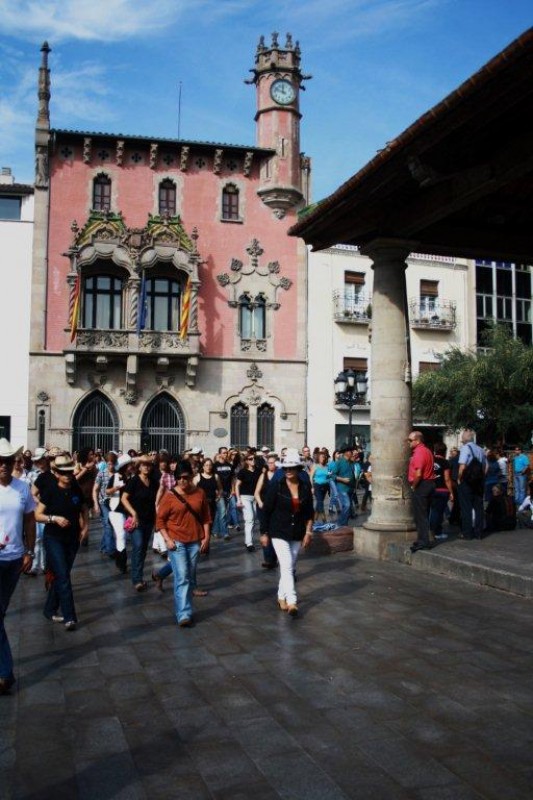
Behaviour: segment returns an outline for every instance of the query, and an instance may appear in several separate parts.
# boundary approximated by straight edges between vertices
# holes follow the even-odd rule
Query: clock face
[[[289,81],[282,79],[278,79],[272,83],[270,91],[272,99],[277,103],[281,105],[287,105],[291,103],[295,100],[296,94],[294,87]]]

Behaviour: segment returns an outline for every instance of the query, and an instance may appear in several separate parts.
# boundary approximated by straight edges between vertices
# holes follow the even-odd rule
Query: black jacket
[[[313,499],[310,484],[300,476],[298,491],[300,503],[299,512],[293,513],[291,495],[285,477],[271,480],[265,496],[263,510],[265,521],[265,529],[271,537],[278,538],[288,541],[301,541],[305,536],[307,522],[314,518]]]

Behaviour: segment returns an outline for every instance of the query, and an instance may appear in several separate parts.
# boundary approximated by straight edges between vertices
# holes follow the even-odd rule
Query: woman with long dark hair
[[[134,589],[138,592],[144,592],[148,587],[143,575],[147,549],[154,528],[156,513],[156,499],[159,487],[159,480],[155,479],[152,474],[154,464],[151,456],[141,456],[138,460],[138,473],[131,478],[126,485],[121,500],[123,506],[132,517],[131,546],[131,576]]]

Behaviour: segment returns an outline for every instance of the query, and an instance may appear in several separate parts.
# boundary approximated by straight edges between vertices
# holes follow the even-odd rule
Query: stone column
[[[406,440],[411,427],[411,379],[405,273],[407,256],[414,247],[414,243],[395,240],[380,239],[363,248],[362,252],[373,260],[374,278],[372,304],[371,383],[372,495],[372,511],[356,546],[360,553],[381,557],[385,556],[387,544],[391,541],[410,541],[414,536],[406,532],[414,530],[409,487],[405,481],[408,452]]]
[[[136,276],[134,277],[130,277],[127,282],[127,300],[125,312],[126,323],[124,327],[128,328],[131,330],[136,330],[138,315],[139,293],[141,280]]]

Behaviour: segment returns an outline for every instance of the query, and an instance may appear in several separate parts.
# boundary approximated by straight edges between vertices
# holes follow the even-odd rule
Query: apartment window
[[[239,189],[233,184],[229,184],[222,190],[222,219],[227,220],[239,220]]]
[[[83,305],[83,327],[90,329],[120,329],[122,322],[122,279],[107,275],[90,276],[84,280]]]
[[[107,175],[101,174],[93,180],[93,209],[97,211],[106,212],[110,211],[111,207],[111,180]]]
[[[239,449],[243,449],[249,445],[249,409],[244,403],[238,403],[231,407],[230,420],[230,440],[232,446]]]
[[[263,295],[259,294],[253,299],[247,292],[239,297],[239,326],[241,339],[266,339],[266,301]]]
[[[476,266],[477,344],[483,346],[485,342],[484,334],[496,323],[509,325],[514,337],[519,338],[526,344],[531,345],[533,329],[531,316],[532,290],[531,268],[526,265],[517,265],[506,262],[477,261]]]
[[[176,215],[176,187],[173,181],[168,179],[161,182],[159,186],[159,214],[163,216],[165,215],[172,216]]]
[[[356,386],[358,381],[368,380],[368,360],[365,358],[361,358],[345,357],[343,360],[343,370],[345,371],[350,369],[354,371],[356,376],[355,380]],[[367,385],[367,392],[368,390],[368,383]]]
[[[438,310],[439,287],[439,281],[421,280],[420,283],[420,308],[421,314],[427,314],[434,313]]]
[[[0,196],[0,220],[19,221],[21,218],[21,206],[22,202],[20,197],[8,196]]]
[[[345,300],[349,305],[358,306],[361,302],[365,287],[365,273],[355,272],[351,272],[347,271],[344,276],[344,290]]]
[[[440,362],[424,362],[420,361],[419,364],[419,374],[427,372],[437,371],[441,366]]]

